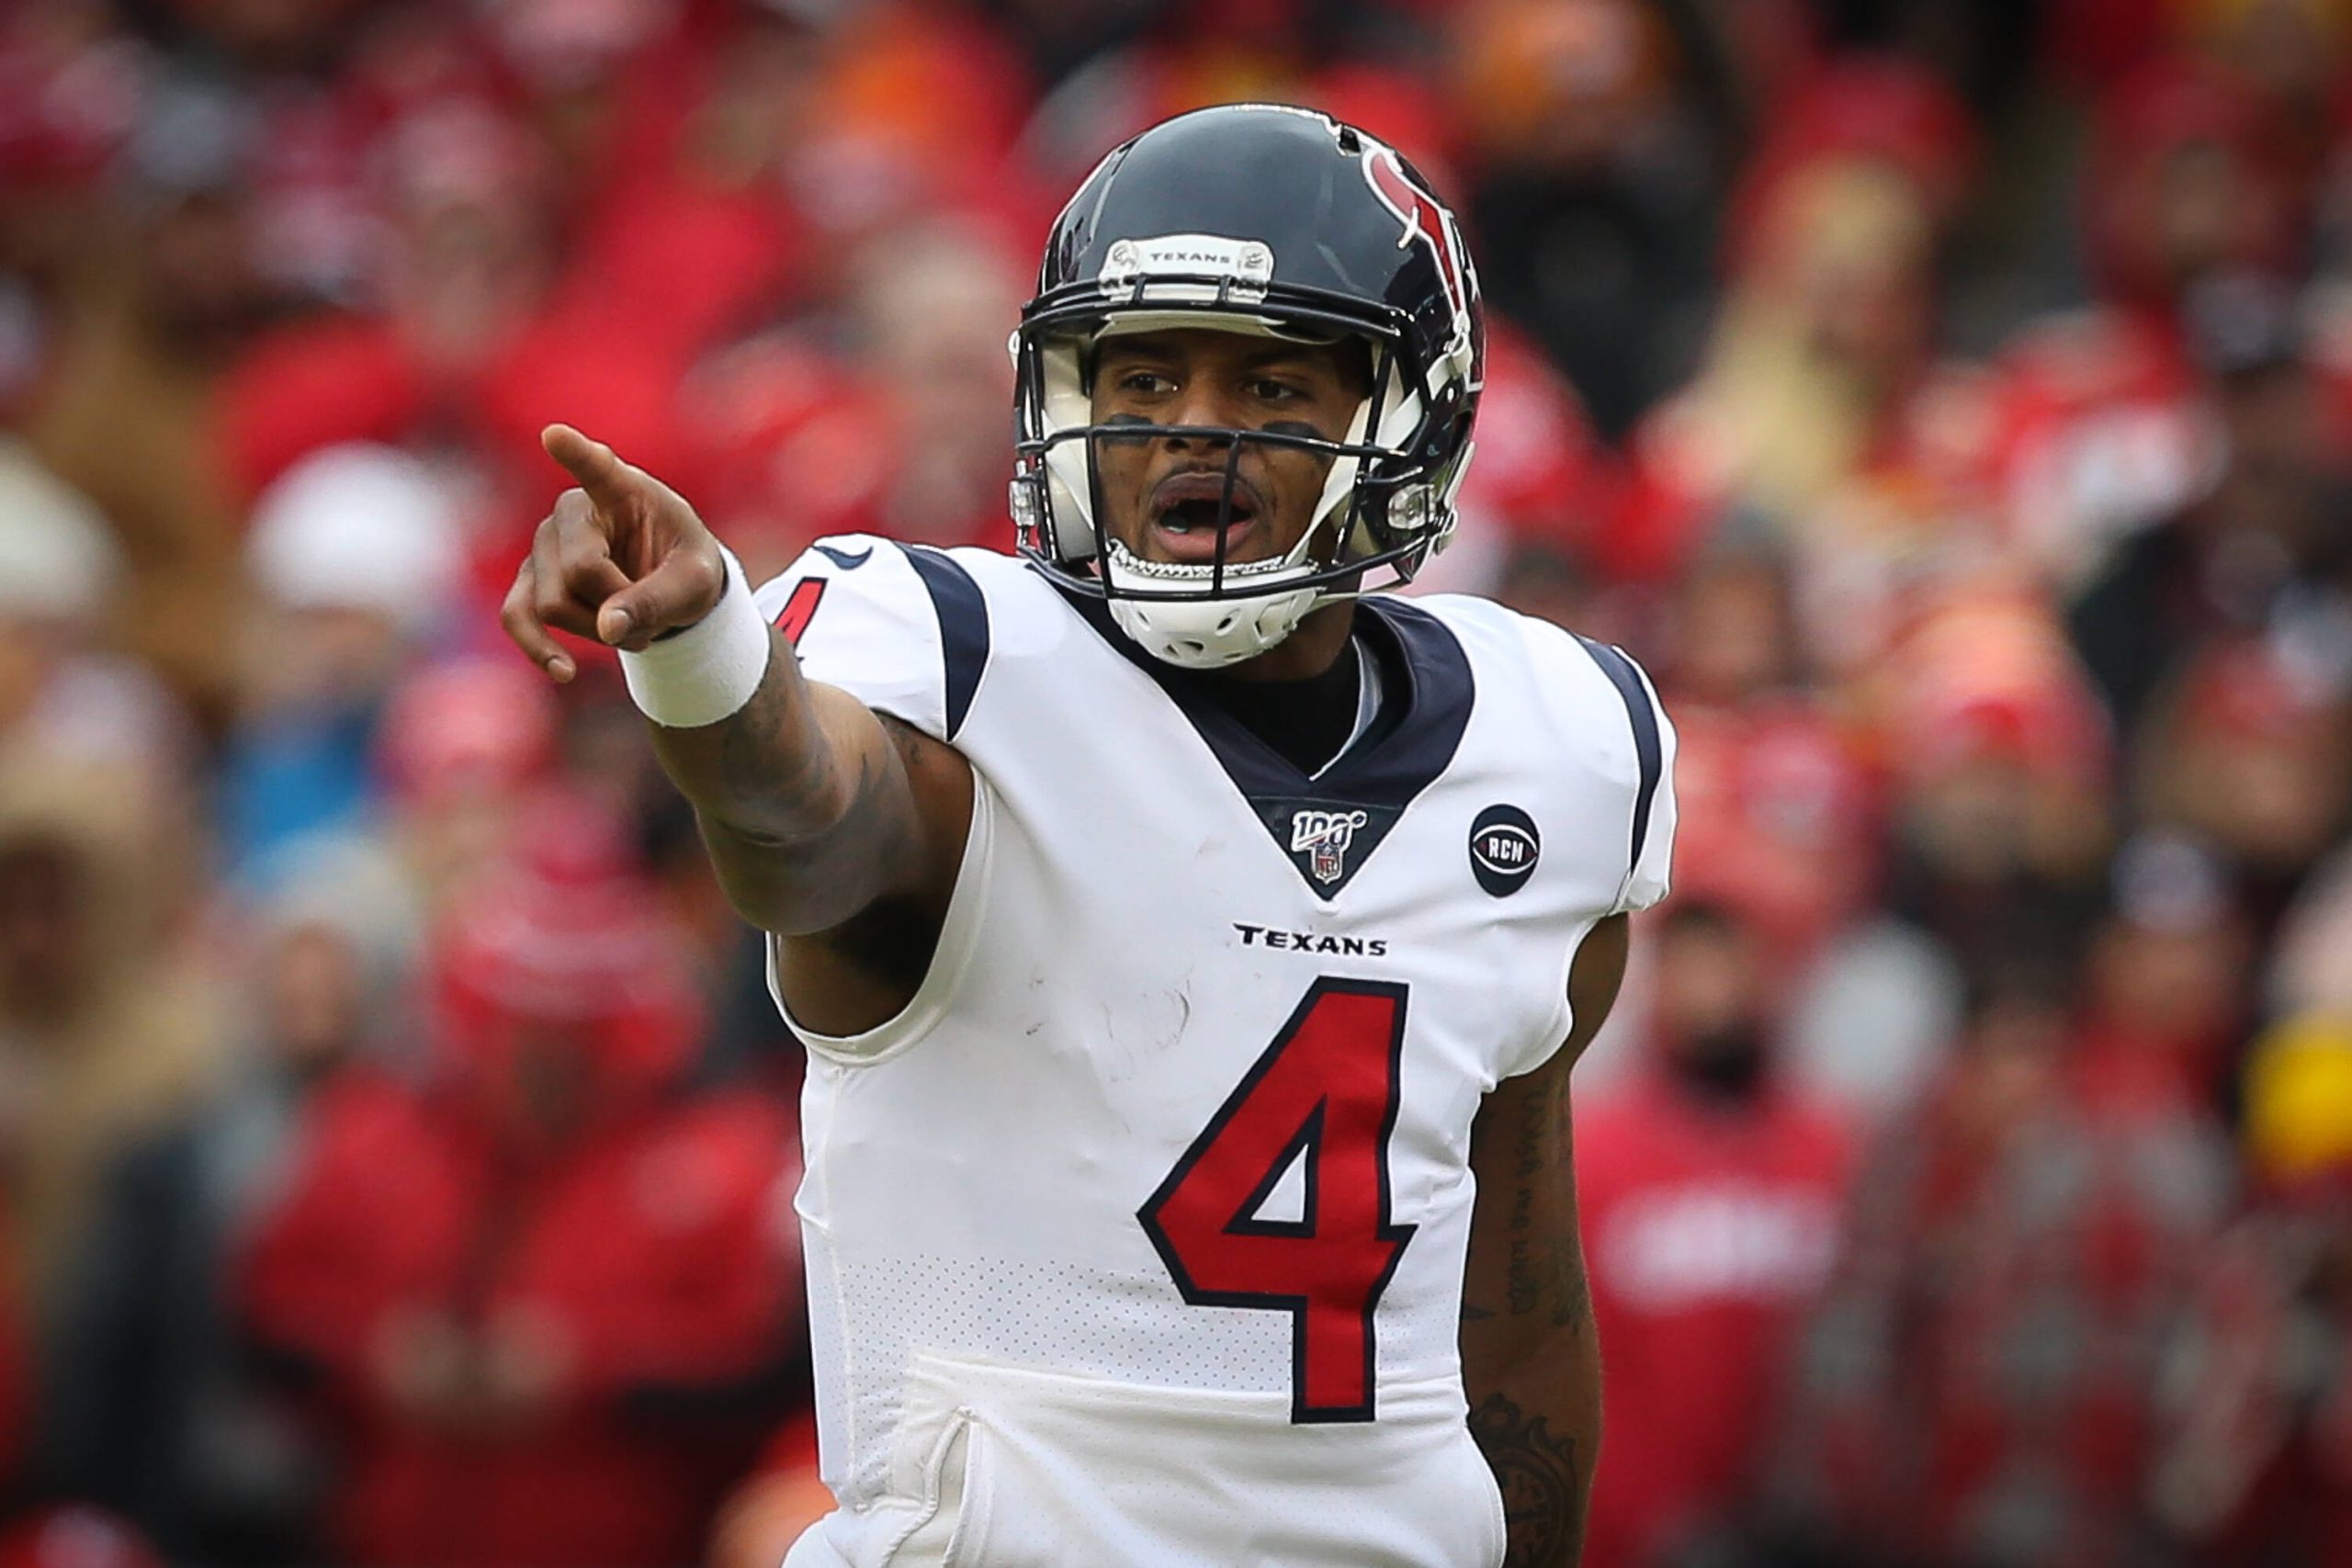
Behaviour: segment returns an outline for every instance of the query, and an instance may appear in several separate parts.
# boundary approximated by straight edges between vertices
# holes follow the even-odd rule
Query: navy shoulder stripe
[[[1634,661],[1618,648],[1578,636],[1579,640],[1617,689],[1626,707],[1634,737],[1639,770],[1639,781],[1632,819],[1630,867],[1638,865],[1645,843],[1654,800],[1662,772],[1662,747],[1657,715],[1644,681]]]
[[[940,626],[944,664],[944,738],[952,741],[965,720],[989,655],[989,631],[985,598],[967,571],[944,553],[926,546],[904,546],[904,552],[929,592]]]

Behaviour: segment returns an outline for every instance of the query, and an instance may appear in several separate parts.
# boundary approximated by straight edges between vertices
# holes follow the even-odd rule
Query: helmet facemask
[[[1254,657],[1276,645],[1317,606],[1408,580],[1452,532],[1453,497],[1468,449],[1433,473],[1416,462],[1416,444],[1430,423],[1430,375],[1409,365],[1398,336],[1351,327],[1346,333],[1250,312],[1165,309],[1103,312],[1066,322],[1025,321],[1012,343],[1023,394],[1018,411],[1020,467],[1012,491],[1023,550],[1065,582],[1104,599],[1121,629],[1157,658],[1183,667],[1214,668]],[[1101,343],[1114,334],[1190,327],[1320,344],[1356,335],[1371,349],[1371,388],[1336,440],[1287,430],[1146,423],[1131,418],[1095,419],[1091,372]],[[1144,560],[1108,530],[1098,455],[1106,444],[1193,438],[1224,457],[1211,559],[1198,563]],[[1253,561],[1227,560],[1227,525],[1233,521],[1243,452],[1252,445],[1316,453],[1330,461],[1308,525],[1283,554]]]

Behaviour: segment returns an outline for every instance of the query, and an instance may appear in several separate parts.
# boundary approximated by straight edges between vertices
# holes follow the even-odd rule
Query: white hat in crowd
[[[465,567],[458,510],[448,490],[425,465],[396,447],[353,442],[325,448],[305,457],[270,485],[256,502],[247,551],[254,582],[268,598],[289,609],[354,609],[377,614],[413,632],[422,630],[446,608]]]
[[[119,566],[119,553],[105,515],[92,502],[43,466],[22,439],[0,434],[0,615],[87,623],[98,617]]]

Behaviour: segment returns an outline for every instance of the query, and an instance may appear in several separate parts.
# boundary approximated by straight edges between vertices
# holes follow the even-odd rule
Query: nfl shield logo
[[[1307,854],[1309,872],[1317,881],[1327,884],[1337,882],[1344,874],[1346,854],[1357,829],[1364,826],[1369,814],[1363,810],[1301,809],[1293,814],[1291,851]]]

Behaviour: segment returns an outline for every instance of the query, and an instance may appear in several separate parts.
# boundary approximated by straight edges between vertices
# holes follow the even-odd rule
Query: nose
[[[1194,377],[1187,380],[1174,408],[1170,409],[1169,423],[1175,425],[1233,428],[1239,426],[1238,412],[1229,392],[1212,377]],[[1222,449],[1231,445],[1230,437],[1175,434],[1165,438],[1170,450],[1182,451],[1193,448]]]

